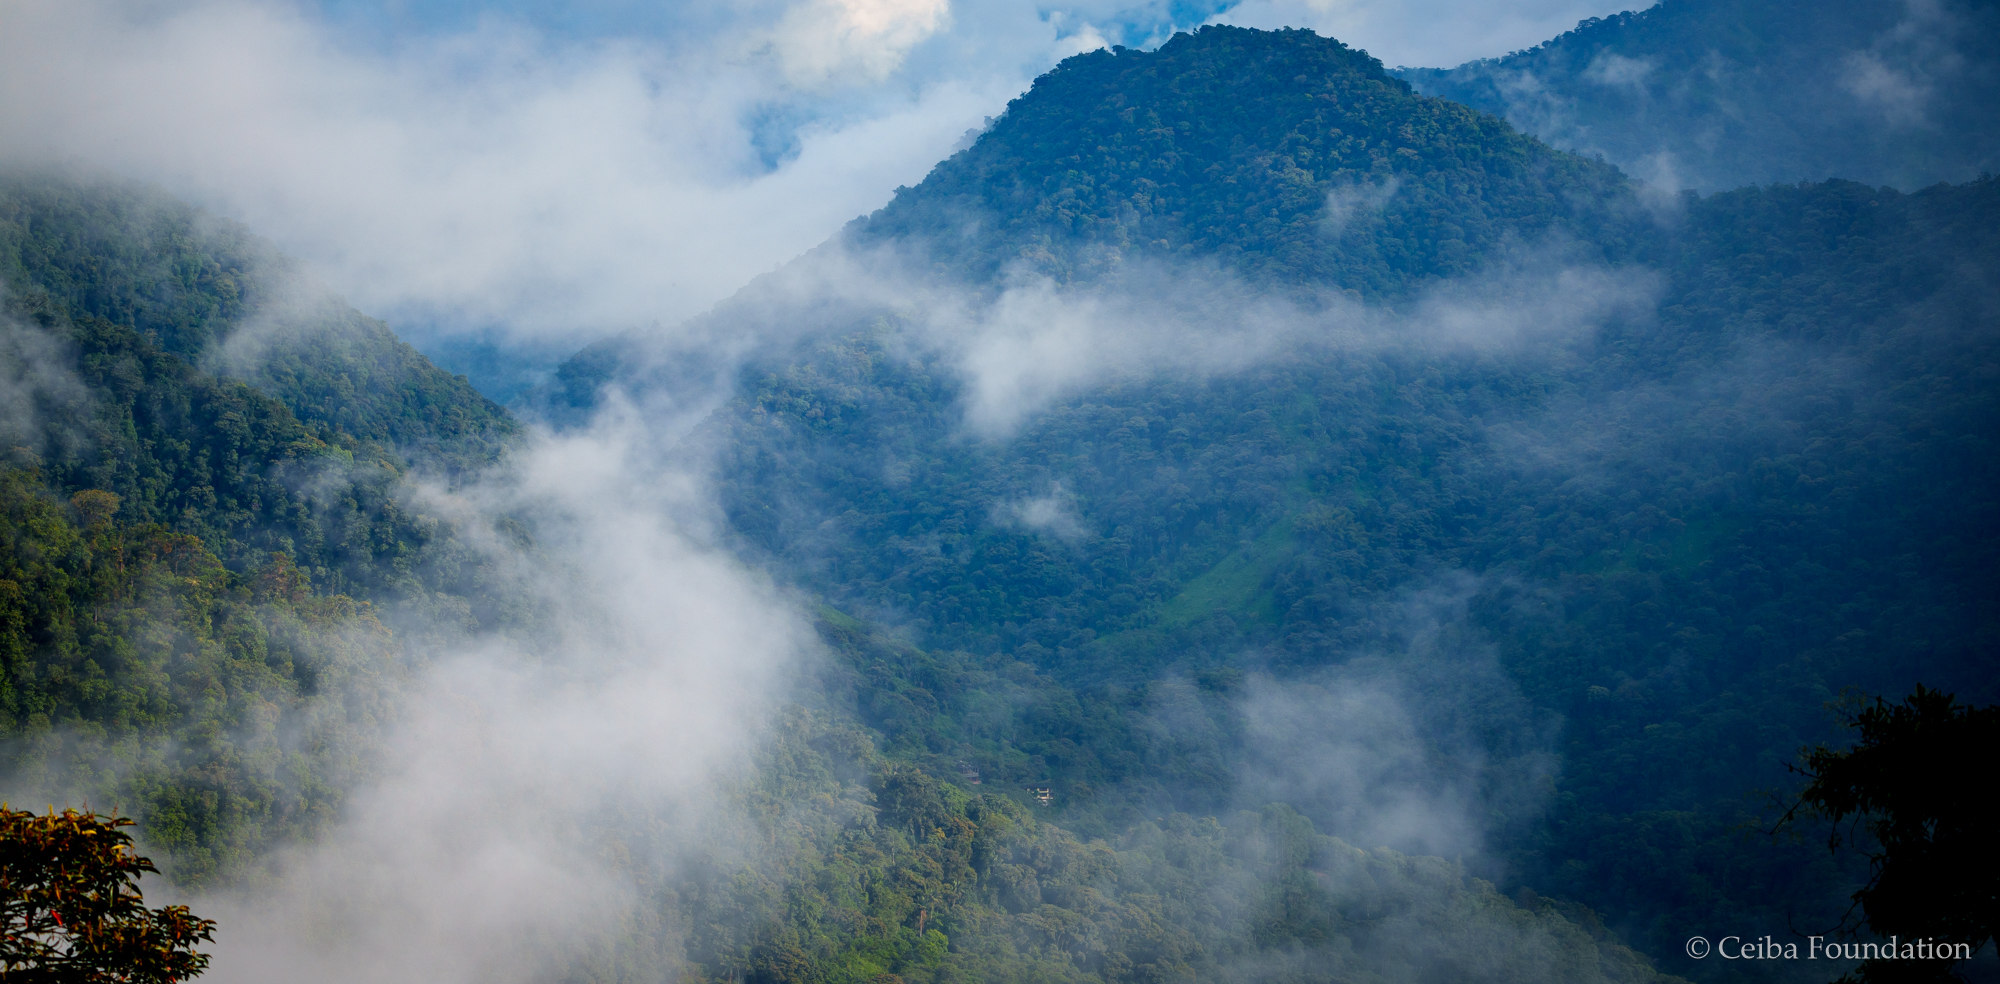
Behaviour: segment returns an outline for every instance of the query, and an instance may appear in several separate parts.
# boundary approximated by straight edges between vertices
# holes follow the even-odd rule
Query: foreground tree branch
[[[0,982],[27,984],[38,982],[116,982],[120,984],[171,984],[201,974],[210,958],[192,948],[213,939],[214,921],[195,917],[185,905],[148,909],[136,882],[142,874],[159,870],[133,849],[131,837],[120,829],[134,824],[130,819],[67,809],[42,815],[0,807],[0,953]]]

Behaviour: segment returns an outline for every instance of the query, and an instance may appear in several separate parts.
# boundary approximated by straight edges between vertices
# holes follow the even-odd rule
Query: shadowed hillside
[[[1845,965],[1690,959],[1688,936],[1800,936],[1838,923],[1870,865],[1806,819],[1800,840],[1766,835],[1802,746],[1840,742],[1839,701],[1927,684],[1977,705],[2000,699],[1991,657],[2000,626],[1989,574],[2000,551],[2000,180],[1899,191],[1840,179],[1670,195],[1393,77],[1371,58],[1309,32],[1208,28],[1148,51],[1104,50],[1067,59],[922,182],[696,320],[581,351],[529,405],[549,426],[528,431],[370,320],[299,284],[288,262],[246,233],[137,188],[17,176],[0,188],[6,295],[0,497],[0,739],[12,789],[70,789],[128,804],[185,885],[255,887],[286,848],[322,843],[304,888],[368,910],[485,865],[556,892],[518,950],[476,934],[480,960],[531,953],[550,979],[851,983],[1073,982],[1825,981]],[[312,897],[300,950],[337,934]],[[466,820],[459,796],[501,815]]]
[[[2000,7],[1982,0],[1907,3],[1887,0],[1784,4],[1737,0],[1667,0],[1647,9],[1584,21],[1574,30],[1526,51],[1446,69],[1398,69],[1397,74],[1426,94],[1447,98],[1499,116],[1556,147],[1605,158],[1632,174],[1667,189],[1723,190],[1749,184],[1842,178],[1909,191],[1940,181],[1963,182],[2000,166]]]
[[[1265,797],[1290,800],[1333,833],[1429,851],[1476,850],[1515,884],[1584,903],[1675,971],[1720,980],[1748,972],[1677,955],[1690,926],[1837,919],[1858,867],[1809,847],[1741,836],[1799,748],[1830,732],[1822,704],[1850,687],[1888,694],[1934,679],[1978,702],[1997,696],[1984,655],[1997,627],[1980,572],[2000,547],[1995,476],[1981,453],[1997,423],[1991,387],[2000,184],[1986,180],[1909,195],[1842,181],[1643,200],[1605,166],[1551,150],[1491,117],[1412,94],[1368,59],[1308,33],[1208,29],[1150,52],[1099,52],[1065,61],[961,153],[813,256],[750,287],[689,330],[750,341],[721,405],[698,429],[741,546],[780,573],[932,653],[882,662],[856,690],[868,720],[919,761],[1057,789],[1066,823],[1107,837],[1162,809],[1206,814]],[[632,335],[565,366],[573,397],[615,378],[644,398],[647,338]],[[886,255],[897,265],[874,294],[814,291],[815,276]],[[1346,723],[1284,694],[1319,693],[1322,709],[1367,693]],[[1388,826],[1384,803],[1425,802],[1424,822]],[[1020,398],[1011,415],[983,416],[998,391]]]

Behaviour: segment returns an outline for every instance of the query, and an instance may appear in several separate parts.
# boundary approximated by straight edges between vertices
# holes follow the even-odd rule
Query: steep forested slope
[[[455,530],[411,501],[402,483],[410,456],[460,469],[492,459],[514,426],[502,412],[430,365],[378,324],[323,301],[309,320],[279,323],[252,362],[240,351],[233,367],[260,386],[204,370],[278,292],[289,264],[263,244],[156,193],[117,183],[86,184],[11,174],[0,201],[7,292],[0,300],[0,540],[0,760],[15,791],[76,797],[134,812],[176,879],[190,886],[243,876],[270,849],[332,823],[345,790],[364,773],[405,643],[384,627],[378,611],[419,639],[508,620],[503,601],[481,586],[480,560],[455,540]]]
[[[1567,719],[1554,822],[1531,833],[1497,801],[1492,822],[1513,829],[1523,878],[1616,913],[1667,953],[1674,931],[1719,909],[1782,922],[1763,898],[1837,900],[1840,874],[1810,852],[1741,840],[1734,827],[1757,816],[1752,790],[1780,786],[1796,748],[1827,733],[1821,705],[1848,686],[1889,694],[1929,680],[1983,702],[1999,697],[1988,658],[1999,624],[1984,572],[2000,548],[2000,475],[1993,474],[1995,315],[1988,286],[1999,262],[2000,185],[1992,181],[1906,197],[1847,183],[1730,193],[1691,205],[1656,313],[1605,326],[1577,352],[1452,355],[1409,350],[1294,357],[1211,383],[1137,379],[1056,405],[1007,442],[966,442],[955,426],[950,364],[911,364],[885,348],[891,327],[859,332],[756,384],[714,423],[737,529],[847,606],[916,628],[927,645],[981,653],[901,669],[925,695],[914,705],[880,682],[862,693],[878,724],[945,764],[957,756],[1006,781],[1054,781],[1082,811],[1111,800],[1210,812],[1239,794],[1231,758],[1247,724],[1229,694],[1231,669],[1296,675],[1384,650],[1411,661],[1412,597],[1442,586],[1466,593],[1458,629],[1491,646],[1534,703]],[[1196,677],[1208,732],[1159,729],[1157,678]],[[1071,517],[1068,531],[1007,522],[1011,507],[1053,495]],[[1049,676],[1025,688],[1009,679],[1022,661]],[[1501,713],[1480,724],[1510,734],[1524,726]],[[1655,846],[1640,856],[1619,847],[1636,836]]]
[[[287,405],[299,419],[326,431],[456,470],[490,461],[515,429],[514,421],[460,378],[441,371],[375,319],[363,316],[308,280],[277,249],[232,223],[208,216],[149,187],[110,178],[81,179],[33,170],[0,171],[0,273],[11,292],[44,293],[70,314],[94,316],[132,329],[165,353],[240,376]]]
[[[1819,849],[1741,835],[1802,744],[1831,736],[1822,705],[1848,688],[1895,694],[1920,680],[1982,703],[2000,697],[1989,661],[2000,617],[1982,573],[2000,549],[2000,506],[1992,464],[2000,184],[1988,179],[1909,195],[1838,180],[1653,202],[1643,210],[1615,174],[1524,139],[1493,119],[1409,94],[1347,50],[1307,34],[1207,30],[1158,50],[1080,55],[1043,79],[969,148],[844,235],[848,247],[895,246],[935,279],[994,296],[1024,274],[1046,276],[1114,315],[1140,264],[1194,275],[1146,280],[1138,289],[1317,298],[1338,315],[1348,289],[1368,297],[1380,334],[1311,336],[1242,370],[1125,368],[995,436],[966,426],[975,371],[916,307],[884,306],[744,367],[732,400],[700,430],[744,548],[854,613],[902,632],[922,646],[858,656],[853,699],[900,757],[1010,785],[1052,786],[1064,824],[1110,836],[1163,809],[1214,814],[1253,797],[1285,798],[1340,835],[1368,828],[1363,789],[1274,764],[1269,722],[1296,713],[1272,691],[1381,694],[1416,715],[1436,781],[1468,784],[1477,826],[1516,883],[1588,904],[1677,971],[1708,976],[1809,973],[1811,968],[1696,964],[1677,955],[1690,927],[1836,920],[1858,868]],[[748,296],[713,316],[752,335],[788,309]],[[1357,746],[1337,732],[1291,753],[1345,760]],[[567,367],[573,389],[607,378],[602,350]],[[1441,307],[1470,329],[1439,336],[1424,318]],[[1483,762],[1475,777],[1451,772],[1454,747]]]
[[[115,515],[123,522],[164,525],[199,539],[238,570],[255,568],[276,552],[292,556],[323,590],[421,600],[436,592],[467,593],[461,574],[423,561],[432,547],[449,552],[450,532],[407,512],[397,489],[404,467],[386,448],[304,425],[281,403],[248,384],[203,372],[159,348],[132,329],[89,314],[73,319],[47,295],[10,298],[4,312],[10,360],[8,440],[15,467],[33,468],[54,491],[66,497],[88,489],[109,492],[120,499]]]
[[[0,763],[17,793],[79,796],[142,816],[148,839],[166,849],[173,876],[191,886],[243,871],[262,851],[331,822],[342,791],[362,767],[370,732],[372,680],[394,667],[392,641],[370,608],[339,591],[384,590],[410,570],[395,570],[418,517],[400,515],[390,500],[394,471],[364,459],[359,482],[339,481],[354,468],[354,453],[319,440],[278,403],[240,383],[206,376],[121,326],[88,316],[76,322],[41,304],[10,302],[3,322],[6,461],[0,471]]]
[[[1667,0],[1647,9],[1587,20],[1572,31],[1526,51],[1446,69],[1398,69],[1398,74],[1426,94],[1444,97],[1499,116],[1555,146],[1604,158],[1664,188],[1727,189],[1747,184],[1837,177],[1911,190],[1940,181],[1965,181],[2000,166],[2000,9],[1980,0],[1922,3],[1864,0],[1785,5],[1749,0]]]
[[[385,767],[380,739],[398,714],[398,686],[423,659],[425,633],[517,625],[507,590],[406,487],[386,430],[360,440],[340,426],[382,406],[340,389],[303,420],[259,387],[206,372],[153,340],[191,336],[229,310],[220,274],[185,297],[155,282],[176,305],[96,303],[126,323],[80,308],[91,292],[55,293],[35,281],[8,298],[0,379],[8,460],[0,473],[0,765],[9,794],[46,794],[129,811],[183,887],[241,886],[279,848],[318,836],[339,821],[350,790]],[[821,630],[835,649],[809,707],[787,708],[746,787],[727,791],[745,822],[670,834],[671,848],[696,855],[667,881],[641,864],[630,874],[652,893],[631,918],[565,950],[574,980],[623,980],[675,971],[688,980],[829,981],[1264,979],[1276,969],[1306,981],[1362,972],[1407,979],[1467,970],[1461,952],[1479,949],[1482,978],[1644,983],[1663,978],[1572,907],[1510,900],[1454,862],[1347,846],[1283,806],[1207,819],[1170,814],[1109,841],[1085,841],[1035,815],[1018,788],[975,795],[940,780],[937,749],[910,747],[908,728],[883,729],[877,709],[905,697],[906,682],[876,668],[931,657],[880,641],[830,609]],[[64,270],[155,269],[178,255],[130,215],[66,252]],[[645,843],[658,818],[638,816],[605,832],[610,849]],[[321,347],[322,368],[341,375],[353,350]],[[205,309],[209,320],[165,317]]]
[[[390,707],[384,692],[396,673],[394,641],[365,602],[311,591],[303,574],[281,554],[246,576],[232,571],[195,536],[113,518],[117,500],[95,489],[64,500],[51,492],[33,469],[0,470],[0,759],[10,794],[79,800],[142,817],[145,836],[177,883],[193,888],[241,877],[271,850],[330,827],[349,788],[379,765],[372,752]]]
[[[1595,256],[1621,258],[1631,250],[1632,194],[1616,173],[1602,164],[1552,152],[1497,120],[1452,102],[1418,96],[1367,55],[1307,32],[1211,28],[1176,36],[1154,52],[1101,50],[1066,60],[1010,106],[975,143],[845,232],[852,244],[899,242],[919,249],[925,268],[978,284],[1014,268],[1068,282],[1100,278],[1124,264],[1147,259],[1198,258],[1274,282],[1374,296],[1404,294],[1423,281],[1476,270],[1495,256],[1560,237],[1580,240]],[[1344,215],[1329,216],[1329,194],[1349,200]]]
[[[1669,982],[1579,909],[1532,898],[1519,905],[1445,859],[1361,850],[1317,832],[1309,821],[1282,805],[1203,819],[1175,813],[1133,826],[1112,839],[1083,840],[1052,824],[1014,790],[956,786],[876,752],[866,733],[802,709],[785,717],[745,798],[757,822],[717,838],[677,890],[689,980],[873,982],[910,981],[1054,982],[1415,980]],[[869,649],[836,624],[833,636]]]
[[[763,280],[689,330],[702,359],[638,335],[578,355],[561,377],[573,411],[616,382],[653,410],[700,406],[645,387],[730,388],[683,448],[710,463],[733,547],[819,598],[825,653],[730,801],[744,822],[660,835],[657,817],[616,818],[605,850],[643,870],[651,835],[702,848],[669,881],[641,871],[644,902],[571,976],[776,981],[1658,979],[1641,952],[1703,980],[1824,979],[1821,963],[1687,961],[1679,943],[1693,933],[1782,933],[1832,924],[1865,868],[1814,845],[1745,834],[1801,745],[1832,736],[1823,705],[1849,688],[1895,694],[1919,680],[1982,704],[2000,697],[1990,659],[2000,622],[1987,577],[2000,545],[1993,434],[2000,430],[2000,181],[1902,193],[1839,180],[1669,199],[1638,194],[1611,166],[1556,151],[1464,106],[1416,95],[1366,57],[1312,34],[1213,28],[1148,51],[1099,52],[1065,61],[961,153],[804,263],[851,262]],[[18,776],[133,802],[186,881],[230,878],[270,845],[320,829],[368,761],[401,631],[515,626],[527,617],[401,482],[411,458],[475,468],[507,442],[507,418],[345,307],[284,292],[283,263],[250,238],[137,192],[39,179],[7,185],[6,471],[0,474],[0,740]],[[1151,330],[1126,310],[1183,321],[1155,347],[1284,319],[1261,349],[1218,362],[1061,349],[1106,362],[996,427],[970,424],[982,310],[1022,289],[1060,331]],[[877,294],[800,292],[825,271],[881,275]]]

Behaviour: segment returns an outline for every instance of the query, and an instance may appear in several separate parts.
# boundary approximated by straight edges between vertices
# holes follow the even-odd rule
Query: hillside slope
[[[379,687],[394,675],[400,647],[359,594],[433,605],[447,584],[424,584],[413,561],[450,543],[433,525],[398,508],[394,468],[318,438],[281,404],[240,382],[202,374],[126,327],[92,316],[71,319],[45,297],[8,299],[0,314],[0,445],[8,449],[0,467],[0,768],[12,794],[83,799],[134,813],[178,881],[192,887],[240,876],[268,851],[334,823],[344,791],[370,767],[371,718],[384,712]]]
[[[1981,0],[1916,3],[1864,0],[1794,5],[1745,0],[1665,0],[1654,7],[1583,22],[1576,29],[1531,49],[1446,69],[1399,69],[1397,74],[1421,91],[1495,114],[1556,147],[1607,159],[1628,172],[1669,189],[1724,190],[1750,184],[1841,178],[1911,190],[1941,181],[1961,182],[2000,168],[2000,6]]]
[[[135,301],[124,324],[71,305],[88,298],[36,290],[9,296],[0,329],[0,445],[10,449],[0,473],[0,774],[10,795],[88,802],[137,815],[149,849],[182,888],[254,888],[270,860],[335,828],[354,787],[395,768],[380,741],[404,712],[397,689],[429,656],[423,630],[509,628],[506,588],[405,485],[403,463],[383,442],[354,439],[331,422],[355,418],[338,402],[312,422],[247,382],[212,374],[153,341],[215,323],[172,320]],[[1207,819],[1173,814],[1109,841],[1084,839],[1038,815],[1020,789],[966,790],[936,777],[936,754],[915,754],[869,710],[902,695],[877,669],[925,656],[878,640],[835,613],[820,629],[831,651],[802,707],[783,708],[747,787],[718,790],[743,822],[693,832],[649,816],[568,832],[627,859],[643,900],[628,922],[548,945],[573,981],[616,981],[673,970],[684,980],[872,982],[997,981],[1260,980],[1280,966],[1296,980],[1329,981],[1360,973],[1411,979],[1458,972],[1475,947],[1488,977],[1600,984],[1671,982],[1572,908],[1511,900],[1452,861],[1349,846],[1283,806]],[[172,259],[141,225],[75,244],[68,269],[154,269]],[[661,871],[642,860],[653,835],[690,859]],[[344,375],[352,350],[324,348],[318,366]],[[528,579],[565,577],[566,571],[528,569]]]
[[[1810,969],[1697,964],[1677,952],[1688,926],[1837,919],[1860,872],[1855,857],[1738,836],[1802,744],[1834,738],[1820,707],[1848,688],[1898,694],[1920,680],[1983,704],[2000,697],[1987,655],[2000,627],[1981,573],[2000,553],[2000,482],[1984,452],[2000,422],[1993,393],[2000,184],[1989,179],[1907,195],[1841,180],[1653,202],[1649,211],[1611,170],[1540,146],[1493,119],[1408,93],[1350,51],[1306,33],[1204,30],[1158,50],[1080,55],[1042,79],[977,141],[828,248],[882,249],[1002,310],[1039,278],[1026,324],[971,317],[940,326],[921,303],[812,307],[778,274],[712,313],[699,332],[798,339],[749,355],[726,402],[698,431],[743,550],[850,612],[912,639],[929,654],[881,660],[856,700],[901,756],[1058,790],[1062,823],[1109,837],[1164,809],[1209,814],[1263,798],[1288,800],[1336,836],[1376,836],[1372,803],[1444,788],[1463,805],[1435,807],[1519,885],[1587,904],[1673,971],[1710,980],[1792,978]],[[993,331],[1088,332],[1094,318],[1142,332],[1156,295],[1187,326],[1161,343],[1201,346],[1204,315],[1223,339],[1269,310],[1306,319],[1293,341],[1213,364],[1140,352],[1033,406],[1013,429],[974,426]],[[1375,695],[1417,750],[1286,703],[1285,692],[1320,694],[1330,707],[1356,691]],[[617,377],[604,347],[565,367],[574,392]],[[1406,779],[1301,767],[1358,756],[1398,762]],[[1389,833],[1391,846],[1457,837],[1418,823]],[[1066,348],[1010,371],[1057,371]],[[1297,720],[1297,738],[1270,731],[1269,720]]]
[[[1320,290],[1354,290],[1366,297],[1403,296],[1427,280],[1471,272],[1499,256],[1558,237],[1580,241],[1600,257],[1623,258],[1631,249],[1633,198],[1618,174],[1601,164],[1554,152],[1495,119],[1448,101],[1419,97],[1367,55],[1308,32],[1211,27],[1172,38],[1155,51],[1101,50],[1066,60],[1013,102],[978,140],[844,233],[852,244],[917,243],[928,268],[977,285],[1016,268],[1067,283],[1095,280],[1140,259],[1201,258],[1252,278]],[[1347,203],[1340,215],[1329,215],[1329,196]]]
[[[15,294],[45,293],[67,311],[129,327],[163,352],[241,377],[284,403],[299,419],[332,435],[379,445],[392,452],[457,471],[492,461],[516,429],[515,422],[462,378],[441,371],[379,321],[362,315],[308,280],[275,247],[233,224],[207,215],[150,187],[106,177],[80,179],[41,171],[0,171],[0,277]]]
[[[194,889],[248,878],[273,851],[337,823],[345,793],[381,764],[374,756],[395,684],[425,640],[507,621],[506,608],[450,522],[426,513],[403,485],[414,457],[425,469],[466,470],[493,461],[516,426],[503,412],[433,366],[375,322],[325,299],[306,305],[281,297],[290,266],[265,243],[149,189],[105,180],[86,184],[11,173],[0,186],[0,453],[0,770],[13,794],[77,799],[130,812],[177,882]],[[227,347],[262,332],[256,352]]]

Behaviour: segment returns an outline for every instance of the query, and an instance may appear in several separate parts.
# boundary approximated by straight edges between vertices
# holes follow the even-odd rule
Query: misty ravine
[[[1671,0],[1452,69],[1394,69],[1334,32],[1360,15],[1268,1],[1173,11],[825,0],[641,23],[629,12],[564,13],[206,3],[178,11],[23,0],[0,127],[0,791],[10,801],[133,816],[149,894],[218,921],[207,980],[498,982],[1793,982],[2000,977],[1985,911],[1920,929],[1973,955],[1908,966],[1837,956],[1912,925],[1874,901],[1883,844],[1800,805],[1811,763],[1855,745],[1857,709],[1930,687],[1978,709],[1999,701],[2000,182],[1992,177],[1993,12],[1976,3],[1852,4],[1806,13],[1763,1]],[[1370,35],[1415,57],[1477,54],[1414,7]],[[1925,746],[1936,775],[1982,784],[1993,749]],[[1710,940],[1769,940],[1778,957],[1727,957]],[[1984,885],[1991,858],[1938,862]]]

